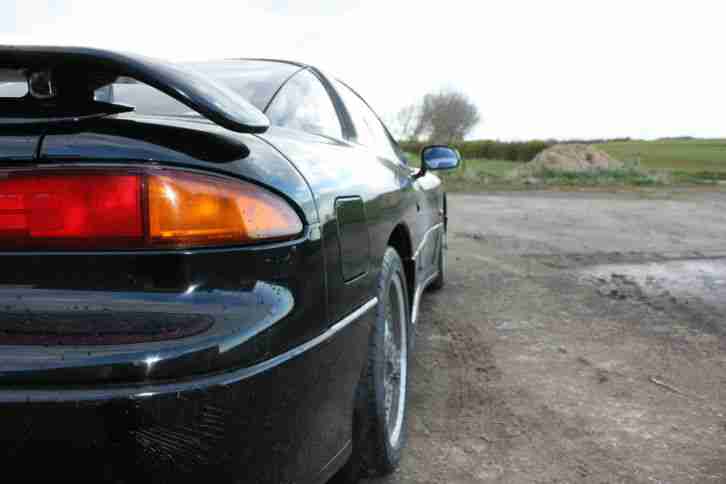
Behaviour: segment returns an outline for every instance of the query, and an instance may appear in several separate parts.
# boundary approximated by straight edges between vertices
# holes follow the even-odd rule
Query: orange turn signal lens
[[[153,246],[206,246],[240,244],[291,238],[301,233],[303,228],[301,220],[287,202],[270,192],[253,184],[239,181],[178,171],[170,171],[163,174],[149,174],[147,178],[149,243]]]

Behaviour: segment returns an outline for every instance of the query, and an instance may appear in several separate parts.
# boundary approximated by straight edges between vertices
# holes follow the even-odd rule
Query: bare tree
[[[397,139],[405,141],[413,139],[418,124],[420,107],[414,104],[413,104],[402,107],[396,114],[392,124],[395,135]]]
[[[437,93],[427,94],[422,101],[418,115],[416,126],[413,132],[413,138],[425,137],[432,143],[450,143],[461,140],[480,122],[480,114],[476,105],[463,93],[453,90],[444,90]]]

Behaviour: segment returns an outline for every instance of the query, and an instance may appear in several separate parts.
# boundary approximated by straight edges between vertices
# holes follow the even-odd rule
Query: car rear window
[[[296,65],[282,62],[249,60],[230,60],[222,61],[186,64],[190,67],[222,83],[240,95],[263,112],[277,91],[287,79],[301,68]]]
[[[300,68],[296,65],[273,61],[229,60],[210,62],[185,64],[185,67],[195,70],[227,86],[260,110],[263,111],[282,84]],[[183,104],[152,87],[126,80],[96,90],[96,100],[126,104],[134,107],[136,113],[146,115],[175,116],[200,116]]]

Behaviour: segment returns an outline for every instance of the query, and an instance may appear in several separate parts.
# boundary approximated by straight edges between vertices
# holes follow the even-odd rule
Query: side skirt
[[[411,313],[411,319],[415,328],[415,326],[418,320],[420,302],[422,294],[425,290],[439,274],[438,269],[417,285],[414,295]],[[426,244],[432,239],[432,235],[437,233],[444,228],[444,223],[438,223],[429,229],[424,236],[419,246],[413,256],[414,264],[421,253]]]
[[[426,288],[428,287],[439,274],[438,270],[432,274],[421,284],[417,288],[414,296],[412,312],[412,322],[415,326],[418,320],[421,297]]]

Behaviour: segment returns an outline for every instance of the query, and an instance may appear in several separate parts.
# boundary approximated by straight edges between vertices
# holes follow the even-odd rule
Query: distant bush
[[[613,142],[627,142],[633,140],[630,138],[613,138],[609,139],[581,139],[559,140],[550,139],[546,140],[535,140],[520,142],[506,142],[494,140],[475,140],[452,143],[460,152],[464,159],[488,159],[505,160],[519,162],[529,162],[542,151],[556,144],[601,144]],[[418,155],[423,147],[430,144],[426,142],[408,141],[403,141],[399,143],[403,150]]]
[[[692,136],[676,136],[674,137],[662,137],[657,139],[656,141],[693,141],[699,139]]]
[[[631,137],[622,137],[620,138],[608,138],[586,139],[571,139],[559,141],[555,141],[555,143],[560,144],[586,144],[586,145],[611,143],[620,143],[634,141]]]
[[[464,159],[492,159],[522,162],[529,162],[540,152],[554,144],[546,141],[506,142],[487,140],[477,140],[453,143],[452,146],[458,149]],[[412,153],[419,153],[429,143],[421,142],[402,142],[400,144],[403,150]]]

